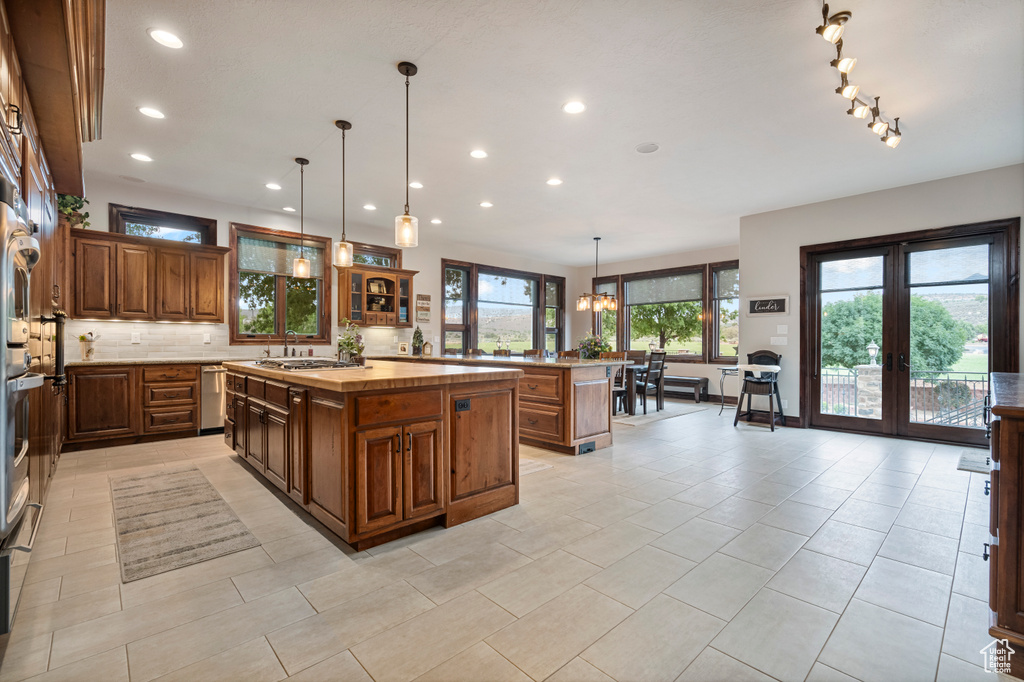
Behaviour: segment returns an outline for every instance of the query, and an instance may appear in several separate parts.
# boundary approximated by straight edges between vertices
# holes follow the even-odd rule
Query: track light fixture
[[[847,22],[852,18],[852,12],[843,11],[830,15],[828,3],[822,3],[822,24],[815,30],[818,34],[836,46],[836,57],[829,62],[831,66],[839,71],[841,83],[834,91],[852,102],[845,113],[859,119],[865,119],[871,113],[871,121],[867,124],[870,130],[881,138],[889,148],[895,148],[899,145],[901,137],[897,124],[894,130],[890,131],[890,124],[883,119],[878,103],[880,97],[874,97],[874,107],[868,104],[869,98],[860,99],[860,86],[849,83],[848,76],[857,63],[857,58],[843,57],[843,36]],[[894,124],[899,118],[894,118]]]

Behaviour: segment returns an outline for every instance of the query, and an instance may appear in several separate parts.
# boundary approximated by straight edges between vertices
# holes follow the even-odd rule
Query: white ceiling
[[[851,9],[844,55],[860,58],[851,78],[868,96],[880,95],[884,114],[901,117],[904,142],[890,151],[859,121],[845,114],[846,101],[834,93],[839,74],[828,66],[834,49],[814,33],[822,10],[814,0],[784,0],[756,3],[665,0],[361,0],[109,0],[103,139],[85,146],[86,170],[135,177],[175,191],[268,209],[298,204],[298,174],[292,157],[305,155],[307,216],[340,224],[340,134],[332,121],[348,118],[348,213],[350,222],[379,227],[381,243],[392,241],[394,217],[404,205],[403,128],[404,85],[395,63],[408,59],[420,66],[411,86],[411,176],[426,188],[411,191],[411,212],[421,219],[420,239],[474,243],[570,265],[588,264],[593,255],[591,236],[604,236],[603,253],[615,260],[737,243],[739,216],[1024,162],[1024,3],[1018,0],[907,0],[896,3],[839,1],[832,10]],[[162,48],[145,34],[149,26],[171,30],[186,43],[180,51]],[[562,103],[578,97],[589,109],[576,117],[560,111]],[[164,111],[166,120],[145,119],[135,108],[149,105]],[[655,154],[639,155],[633,147],[651,140],[662,146]],[[490,158],[475,161],[467,153],[478,146],[487,150]],[[156,159],[148,165],[128,158],[138,150]],[[279,193],[263,188],[273,180],[285,186]],[[565,180],[559,188],[544,184],[553,175]],[[360,207],[369,201],[379,207],[372,215]]]

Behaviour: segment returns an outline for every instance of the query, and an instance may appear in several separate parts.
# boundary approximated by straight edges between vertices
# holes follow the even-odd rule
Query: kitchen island
[[[584,360],[569,358],[470,356],[452,355],[439,357],[396,355],[370,358],[426,364],[473,367],[500,367],[519,368],[523,373],[519,388],[519,440],[523,443],[567,454],[583,454],[612,445],[612,392],[614,376],[619,366],[631,363],[624,360]]]
[[[228,362],[225,440],[247,464],[358,551],[439,524],[449,527],[518,504],[518,395],[521,370],[514,368],[450,366],[373,361],[365,368],[291,371],[261,367],[256,362]]]

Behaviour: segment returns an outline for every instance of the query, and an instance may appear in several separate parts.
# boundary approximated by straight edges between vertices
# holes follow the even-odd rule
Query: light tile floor
[[[987,514],[984,477],[955,471],[961,448],[813,430],[731,426],[732,413],[711,409],[640,426],[615,425],[615,447],[572,458],[524,446],[521,455],[552,464],[552,468],[522,477],[520,505],[452,529],[439,528],[356,554],[250,472],[216,436],[67,454],[61,459],[46,507],[0,682],[20,680],[303,680],[550,680],[557,682],[664,680],[993,680],[982,670],[979,650],[988,642],[987,565],[981,560]],[[177,465],[194,461],[261,542],[263,546],[127,584],[120,584],[107,475]]]

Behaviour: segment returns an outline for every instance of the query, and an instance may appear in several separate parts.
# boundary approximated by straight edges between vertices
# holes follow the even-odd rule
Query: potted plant
[[[95,350],[94,345],[95,340],[100,336],[91,331],[90,331],[83,334],[79,335],[82,361],[91,361],[93,358]]]
[[[601,352],[611,352],[611,345],[600,336],[589,333],[578,342],[578,347],[581,359],[599,359]]]
[[[88,219],[91,214],[82,210],[89,202],[86,198],[65,194],[58,194],[58,204],[59,218],[73,227],[88,228],[91,224]]]
[[[414,331],[412,338],[412,351],[413,355],[421,355],[424,343],[424,339],[423,334],[419,326],[417,326]]]
[[[363,337],[359,332],[359,327],[346,318],[341,320],[341,333],[339,334],[337,343],[338,347],[339,361],[344,362],[354,362],[361,365],[365,363],[365,359],[362,355],[364,351]]]

